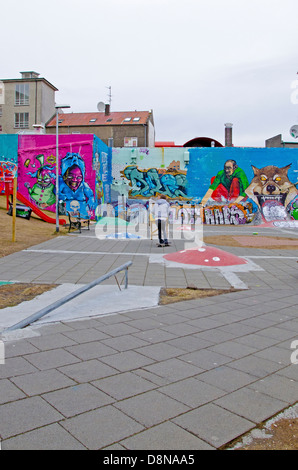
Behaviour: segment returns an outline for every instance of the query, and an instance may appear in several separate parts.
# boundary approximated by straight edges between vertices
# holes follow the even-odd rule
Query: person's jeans
[[[158,229],[158,235],[159,243],[161,244],[165,243],[166,244],[168,243],[166,229],[166,220],[164,220],[158,219],[157,223]]]

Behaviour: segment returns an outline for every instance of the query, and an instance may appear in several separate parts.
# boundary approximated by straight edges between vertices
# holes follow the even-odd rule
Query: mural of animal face
[[[288,177],[288,171],[292,164],[290,164],[281,168],[271,165],[259,169],[252,165],[254,173],[254,177],[245,192],[249,198],[256,202],[257,205],[260,206],[260,198],[261,196],[273,199],[274,197],[283,196],[285,201],[283,203],[286,208],[289,203],[298,193],[298,191],[293,183],[291,183]]]

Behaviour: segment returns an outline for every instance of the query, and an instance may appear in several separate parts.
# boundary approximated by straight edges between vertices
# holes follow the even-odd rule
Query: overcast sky
[[[180,145],[195,137],[211,137],[224,144],[224,123],[233,123],[233,142],[235,146],[264,146],[267,138],[281,133],[284,141],[294,141],[289,132],[292,124],[298,124],[298,105],[291,97],[297,88],[296,102],[298,94],[298,53],[297,0],[72,0],[52,0],[48,3],[37,0],[11,0],[1,5],[1,49],[0,78],[20,78],[20,71],[36,71],[59,89],[56,95],[57,103],[70,104],[73,112],[96,112],[98,101],[108,102],[109,86],[112,94],[111,111],[153,110],[157,141],[172,141]]]

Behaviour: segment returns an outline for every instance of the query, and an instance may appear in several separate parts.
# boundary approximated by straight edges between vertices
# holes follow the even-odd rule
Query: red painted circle
[[[242,265],[247,264],[247,261],[237,256],[214,247],[203,246],[202,248],[189,249],[167,254],[163,256],[166,260],[171,261],[178,263],[185,264],[205,266],[210,266],[214,267],[225,266]]]

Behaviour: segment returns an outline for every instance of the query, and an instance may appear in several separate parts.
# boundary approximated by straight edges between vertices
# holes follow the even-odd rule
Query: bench
[[[69,233],[72,228],[78,229],[80,232],[81,234],[81,229],[82,227],[86,227],[89,231],[90,229],[90,219],[86,218],[81,218],[80,213],[78,212],[69,212],[68,210],[67,214],[69,219],[69,229],[68,231]]]

